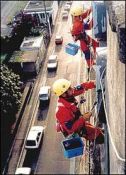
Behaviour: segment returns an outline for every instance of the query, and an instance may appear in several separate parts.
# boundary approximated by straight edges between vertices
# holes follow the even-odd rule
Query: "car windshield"
[[[47,97],[47,94],[41,94],[40,97],[43,98]]]
[[[48,63],[56,63],[56,60],[49,60]]]
[[[35,146],[36,145],[35,141],[31,140],[27,140],[26,145],[29,146]]]

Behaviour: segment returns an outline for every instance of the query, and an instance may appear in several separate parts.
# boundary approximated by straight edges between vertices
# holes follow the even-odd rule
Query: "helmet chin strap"
[[[64,96],[61,97],[63,98],[67,101],[70,102],[75,103],[76,106],[78,104],[77,101],[73,95],[69,95],[68,92],[65,92],[66,96],[62,97]]]

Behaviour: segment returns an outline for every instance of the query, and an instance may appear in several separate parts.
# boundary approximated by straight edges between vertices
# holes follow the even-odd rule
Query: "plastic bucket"
[[[66,158],[70,158],[78,156],[83,155],[84,144],[80,137],[76,137],[74,138],[66,139],[63,141],[62,142],[63,147],[64,151],[64,155]]]
[[[68,43],[65,47],[66,54],[67,53],[71,55],[76,55],[78,51],[79,47],[78,45],[70,43]]]

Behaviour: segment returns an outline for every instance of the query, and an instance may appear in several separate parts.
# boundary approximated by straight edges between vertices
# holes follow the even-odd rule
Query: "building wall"
[[[26,4],[26,6],[24,9],[25,14],[32,14],[34,16],[35,15],[38,19],[38,20],[40,23],[45,22],[46,22],[45,12],[45,8],[43,7],[41,8],[40,6],[37,10],[36,8],[28,9],[26,8],[27,6]],[[55,22],[58,10],[58,1],[53,1],[53,3],[49,4],[52,6],[48,7],[50,6],[46,6],[46,13],[48,14],[49,13],[51,17],[52,14],[52,24],[55,25]]]
[[[106,21],[108,21],[107,32],[107,45],[108,49],[107,58],[107,62],[106,83],[106,101],[108,118],[108,122],[110,127],[109,138],[109,143],[110,169],[110,174],[124,174],[124,162],[119,158],[125,158],[125,107],[126,109],[125,102],[125,64],[121,63],[119,60],[118,52],[119,50],[119,44],[117,38],[117,34],[116,32],[112,32],[111,28],[109,24],[109,20]],[[116,149],[114,151],[114,147],[112,146],[111,137]],[[116,150],[120,157],[118,158],[116,154]]]

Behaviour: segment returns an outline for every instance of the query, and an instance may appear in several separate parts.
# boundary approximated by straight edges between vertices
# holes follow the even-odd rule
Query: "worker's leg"
[[[89,49],[83,52],[85,54],[85,58],[87,65],[87,81],[89,81],[89,78],[90,74],[89,74],[93,65],[95,64],[94,61],[94,59],[91,54]]]
[[[85,54],[85,58],[87,63],[88,68],[91,68],[92,64],[93,66],[94,61],[92,57],[89,49],[85,51],[82,52]]]
[[[96,139],[96,143],[99,144],[103,143],[104,141],[104,134],[103,134],[101,129],[90,124],[91,123],[86,122],[85,125],[87,132],[87,134],[85,138],[88,140],[92,141]]]
[[[96,144],[103,144],[104,142],[104,134],[102,133],[98,135],[95,141]]]

